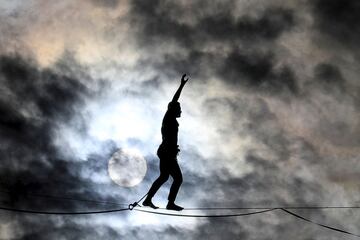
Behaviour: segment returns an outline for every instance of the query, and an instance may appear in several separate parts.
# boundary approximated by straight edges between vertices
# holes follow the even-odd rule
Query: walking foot
[[[174,203],[171,203],[169,202],[166,207],[166,209],[170,210],[179,211],[183,210],[183,207],[179,206]]]
[[[158,209],[160,207],[155,206],[152,202],[151,200],[145,199],[142,205],[145,206],[146,206],[150,207],[154,209]]]

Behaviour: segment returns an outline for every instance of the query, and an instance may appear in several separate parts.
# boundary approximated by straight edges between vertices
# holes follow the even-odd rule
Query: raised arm
[[[184,74],[181,79],[181,83],[179,87],[173,97],[172,102],[178,102],[181,92],[184,86],[188,80],[190,78],[186,78],[185,80],[186,74]]]

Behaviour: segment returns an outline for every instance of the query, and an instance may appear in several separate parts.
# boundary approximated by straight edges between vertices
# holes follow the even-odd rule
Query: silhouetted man
[[[146,198],[143,203],[144,206],[148,206],[155,209],[159,208],[152,203],[152,198],[161,186],[168,180],[169,176],[172,176],[173,180],[172,186],[171,186],[168,198],[168,202],[166,209],[172,210],[181,211],[183,208],[175,204],[176,196],[182,183],[182,174],[179,166],[177,160],[177,155],[179,151],[178,140],[178,127],[179,125],[176,119],[181,116],[181,109],[180,104],[178,101],[182,90],[189,78],[185,79],[186,75],[185,73],[181,79],[181,83],[172,100],[168,105],[168,109],[164,116],[161,129],[162,137],[162,142],[159,147],[157,153],[160,160],[160,175],[155,181],[151,187]]]

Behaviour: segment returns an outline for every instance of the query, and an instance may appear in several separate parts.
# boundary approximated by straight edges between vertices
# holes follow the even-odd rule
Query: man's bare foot
[[[145,206],[146,206],[150,207],[154,209],[158,209],[160,207],[155,206],[150,199],[145,199],[142,205]]]
[[[169,202],[166,207],[166,209],[170,210],[179,211],[183,210],[183,207],[179,206],[174,203],[171,203]]]

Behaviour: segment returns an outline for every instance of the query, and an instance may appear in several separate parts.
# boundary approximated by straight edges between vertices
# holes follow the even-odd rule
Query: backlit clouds
[[[190,74],[190,79],[180,99],[183,113],[180,119],[179,141],[181,150],[179,162],[183,170],[184,180],[177,201],[187,207],[204,206],[357,205],[360,143],[359,137],[359,54],[356,44],[358,37],[358,2],[349,0],[313,1],[231,1],[142,1],[90,0],[54,2],[35,0],[31,1],[0,1],[0,142],[2,165],[0,169],[0,187],[12,194],[0,196],[1,205],[29,209],[77,211],[111,208],[115,206],[32,197],[26,193],[35,193],[125,203],[131,203],[143,195],[158,173],[157,147],[161,140],[160,130],[162,117],[183,73]],[[304,224],[280,212],[242,218],[220,219],[181,219],[130,212],[89,217],[17,215],[9,213],[0,222],[0,238],[31,239],[115,239],[200,239],[297,239],[346,239],[343,235]],[[134,188],[120,187],[111,180],[108,173],[108,161],[115,150],[134,148],[147,160],[147,172],[143,181]],[[346,210],[303,211],[299,213],[316,221],[356,232],[357,214]],[[167,188],[167,184],[153,201],[166,205]]]

